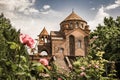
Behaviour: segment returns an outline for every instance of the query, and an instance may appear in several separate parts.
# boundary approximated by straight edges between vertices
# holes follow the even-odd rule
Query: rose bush
[[[39,62],[45,66],[48,66],[49,63],[47,59],[45,58],[40,58]]]
[[[109,75],[104,75],[106,71],[106,69],[105,64],[109,62],[101,57],[103,57],[104,52],[97,51],[99,52],[96,54],[96,59],[93,59],[93,58],[90,54],[84,57],[79,57],[78,60],[73,63],[73,71],[71,71],[69,78],[70,76],[70,80],[117,80],[112,77],[107,76]]]
[[[35,42],[29,35],[25,34],[20,34],[20,42],[24,44],[25,45],[26,45],[31,48],[33,48],[33,46]]]

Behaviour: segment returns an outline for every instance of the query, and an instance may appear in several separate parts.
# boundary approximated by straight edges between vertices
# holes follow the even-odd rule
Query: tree
[[[118,18],[115,20],[111,17],[107,18],[104,18],[104,25],[99,24],[97,28],[97,29],[90,33],[91,44],[90,45],[90,53],[93,53],[95,59],[95,53],[98,51],[104,51],[105,53],[103,57],[108,60],[111,61],[120,61],[120,17],[116,17]]]
[[[28,54],[26,49],[23,44],[20,43],[19,38],[20,30],[17,31],[15,28],[14,29],[10,23],[10,20],[5,18],[3,14],[1,14],[0,17],[0,65],[1,63],[0,68],[0,79],[3,80],[12,80],[16,79],[16,75],[19,75],[16,73],[22,70],[23,67],[24,69],[26,64],[28,64]],[[18,62],[23,65],[24,65],[24,68],[23,66],[19,66],[18,63]],[[19,53],[21,55],[19,59],[18,57]],[[18,60],[21,59],[21,61]]]

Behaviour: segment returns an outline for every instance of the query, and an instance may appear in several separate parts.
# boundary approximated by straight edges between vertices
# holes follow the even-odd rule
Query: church
[[[45,26],[38,36],[38,50],[39,56],[42,56],[42,52],[46,52],[48,54],[45,56],[49,57],[50,60],[51,58],[55,61],[56,59],[56,64],[61,65],[67,64],[64,61],[65,58],[68,64],[68,66],[71,66],[70,60],[69,59],[70,57],[83,56],[87,55],[87,51],[89,42],[89,35],[90,31],[89,29],[89,25],[87,25],[87,22],[79,16],[73,11],[72,12],[72,13],[63,20],[60,24],[60,30],[56,31],[51,31],[49,35],[47,31],[45,28]],[[34,58],[32,59],[38,59],[33,56]],[[66,65],[64,66],[65,68]]]

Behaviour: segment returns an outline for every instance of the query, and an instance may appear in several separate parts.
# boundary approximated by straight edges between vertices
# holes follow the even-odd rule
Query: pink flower
[[[81,72],[80,75],[81,77],[86,76],[86,73],[85,72]]]
[[[95,68],[99,68],[99,66],[98,65],[94,65]]]
[[[49,66],[47,65],[49,64],[47,59],[46,58],[42,58],[38,61],[45,66]]]
[[[57,80],[62,80],[62,78],[58,78]]]
[[[84,68],[83,66],[79,68],[83,71],[85,70],[85,67]]]
[[[33,39],[29,36],[25,34],[20,34],[20,42],[26,45],[31,48],[33,48],[34,43],[35,43]]]

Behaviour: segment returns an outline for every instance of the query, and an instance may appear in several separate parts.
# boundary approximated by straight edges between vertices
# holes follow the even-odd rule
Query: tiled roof
[[[73,20],[84,20],[73,11],[72,12],[68,17],[66,17],[64,21]]]
[[[39,36],[45,36],[49,35],[46,29],[45,30],[45,26],[44,28],[41,32]]]
[[[57,36],[55,37],[59,36],[60,38],[61,35],[59,31],[51,31],[51,36]]]

